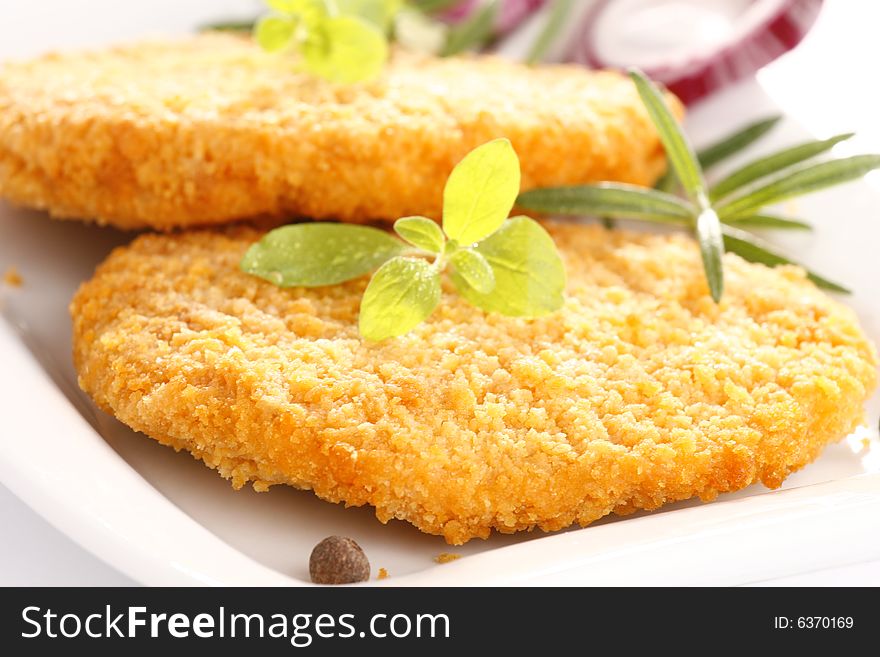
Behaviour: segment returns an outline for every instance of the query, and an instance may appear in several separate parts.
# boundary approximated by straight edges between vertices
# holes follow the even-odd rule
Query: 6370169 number
[[[855,626],[853,617],[845,616],[836,617],[830,616],[801,616],[794,618],[783,616],[775,616],[773,629],[851,629]]]

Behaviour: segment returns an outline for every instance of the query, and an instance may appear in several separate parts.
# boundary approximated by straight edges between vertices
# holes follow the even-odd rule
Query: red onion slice
[[[653,79],[663,83],[686,103],[690,104],[756,71],[797,45],[814,23],[823,0],[630,0],[598,0],[595,7],[587,14],[569,49],[568,59],[597,68],[617,68],[638,67]]]

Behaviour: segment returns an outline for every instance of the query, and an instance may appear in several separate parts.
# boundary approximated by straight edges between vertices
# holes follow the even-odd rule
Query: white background
[[[863,0],[826,0],[826,9],[806,42],[796,51],[763,71],[758,80],[772,99],[811,132],[820,136],[851,130],[858,131],[856,149],[880,151],[880,98],[875,84],[880,47],[876,32],[880,19],[880,3]],[[183,32],[206,17],[248,16],[254,14],[260,3],[255,0],[214,0],[210,2],[179,0],[153,0],[143,3],[120,2],[116,0],[0,0],[0,58],[30,56],[51,47],[90,45],[98,41],[123,40],[146,33]],[[84,551],[27,508],[6,489],[0,486],[0,524],[4,538],[0,543],[0,585],[125,585],[134,583]],[[880,585],[880,563],[876,562],[774,580],[771,584],[860,585]],[[80,27],[88,24],[88,38]]]

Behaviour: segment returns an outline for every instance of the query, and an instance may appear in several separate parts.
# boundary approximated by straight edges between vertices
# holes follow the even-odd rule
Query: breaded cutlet
[[[706,500],[760,481],[773,488],[854,429],[863,418],[863,405],[876,383],[877,356],[851,311],[816,288],[797,267],[768,268],[725,255],[726,291],[720,306],[709,298],[696,244],[689,237],[610,232],[586,226],[549,224],[568,271],[567,300],[561,312],[532,321],[482,313],[446,288],[438,311],[409,334],[377,344],[359,338],[356,318],[366,278],[329,288],[279,288],[237,269],[244,251],[263,234],[251,229],[144,236],[115,251],[73,299],[74,353],[80,385],[104,410],[163,444],[188,451],[240,487],[250,481],[258,491],[280,483],[311,490],[326,501],[373,506],[382,522],[398,517],[455,545],[496,531],[552,530],[697,496]]]
[[[227,35],[207,34],[171,41],[144,42],[101,51],[50,55],[30,61],[0,65],[0,196],[23,206],[45,209],[57,217],[79,218],[126,228],[168,229],[258,217],[332,218],[347,221],[392,220],[409,215],[439,216],[444,183],[455,164],[473,148],[497,137],[509,137],[521,158],[524,189],[607,180],[650,185],[665,169],[662,146],[631,81],[613,72],[589,72],[577,66],[527,66],[494,58],[473,56],[439,59],[397,51],[382,76],[371,84],[336,85],[297,71],[294,57],[265,54],[248,39]]]

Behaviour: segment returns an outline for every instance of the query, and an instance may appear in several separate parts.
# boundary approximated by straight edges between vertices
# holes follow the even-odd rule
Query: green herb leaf
[[[323,21],[311,31],[301,48],[305,70],[333,82],[348,83],[368,81],[378,76],[388,58],[388,45],[384,35],[377,27],[358,17],[341,15]]]
[[[428,252],[438,254],[443,253],[445,246],[445,236],[436,222],[428,218],[415,216],[399,219],[394,223],[394,229],[399,236],[414,246]]]
[[[459,279],[464,281],[479,294],[484,295],[489,294],[495,287],[495,276],[492,268],[484,256],[472,249],[459,249],[452,254],[450,261],[454,267]]]
[[[359,331],[366,340],[379,341],[405,334],[429,317],[439,303],[441,296],[440,272],[427,261],[413,258],[396,257],[386,263],[375,273],[366,289],[362,300],[359,319]]]
[[[639,94],[657,130],[666,152],[670,165],[685,191],[692,201],[697,202],[705,195],[705,184],[702,173],[693,150],[683,134],[677,121],[670,111],[662,94],[656,86],[639,71],[631,70],[630,76],[637,88]]]
[[[493,35],[493,30],[499,6],[498,0],[490,0],[470,18],[452,28],[449,32],[446,45],[442,52],[442,56],[452,56],[468,50],[481,49],[489,42]]]
[[[697,158],[704,170],[709,168],[725,160],[741,151],[759,139],[773,128],[781,120],[782,116],[773,116],[750,124],[730,135],[702,150],[698,151]]]
[[[706,207],[697,218],[696,231],[704,267],[705,273],[711,296],[716,303],[720,302],[723,292],[724,282],[722,257],[724,252],[721,224],[715,210]]]
[[[510,213],[520,188],[520,171],[518,158],[510,142],[506,139],[496,139],[473,150],[455,167],[448,179],[444,190],[443,229],[447,236],[462,245],[468,245],[479,241],[498,230]]]
[[[497,140],[473,150],[451,174],[444,195],[444,225],[447,235],[430,218],[409,216],[395,222],[395,231],[412,245],[435,255],[433,263],[412,256],[412,249],[388,233],[371,227],[326,222],[290,225],[272,231],[250,247],[240,263],[240,269],[282,287],[333,285],[361,276],[379,267],[364,291],[359,321],[360,333],[368,340],[378,341],[406,333],[432,313],[441,299],[441,277],[448,264],[451,279],[463,297],[483,310],[521,317],[535,317],[549,314],[562,306],[565,281],[564,266],[551,237],[538,223],[524,216],[505,221],[519,188],[518,157],[507,140]]]
[[[811,231],[813,226],[805,222],[788,218],[779,217],[772,215],[760,214],[726,220],[724,223],[740,228],[804,230]]]
[[[730,227],[725,227],[723,239],[726,250],[736,254],[748,261],[772,267],[787,264],[797,265],[804,269],[809,279],[815,283],[818,287],[837,292],[849,294],[851,292],[846,288],[809,270],[774,250],[772,246],[750,234]]]
[[[860,155],[847,158],[825,162],[804,167],[787,173],[763,186],[753,190],[744,195],[716,206],[721,219],[731,219],[750,215],[769,205],[835,185],[857,179],[869,172],[880,167],[880,155]]]
[[[563,264],[551,237],[538,223],[527,217],[520,216],[507,221],[498,231],[474,247],[490,264],[495,278],[495,286],[491,293],[483,294],[476,290],[454,269],[451,274],[453,281],[462,296],[472,304],[488,312],[497,312],[507,316],[537,317],[549,314],[561,308],[564,300],[565,272]]]
[[[256,40],[261,47],[268,52],[277,52],[285,48],[290,45],[296,28],[296,21],[288,17],[272,16],[268,16],[262,18],[257,22],[254,35]]]
[[[366,226],[322,222],[290,225],[273,230],[249,248],[240,264],[240,269],[282,287],[300,286],[309,287],[332,285],[359,277],[372,271],[382,264],[405,250],[405,245],[384,231]]]
[[[829,150],[838,143],[850,138],[854,135],[850,133],[836,136],[826,140],[808,142],[758,159],[748,164],[726,177],[711,188],[710,195],[713,200],[721,199],[755,181],[770,175],[775,174],[788,167],[809,159]]]
[[[526,58],[526,63],[533,65],[542,61],[551,45],[553,44],[566,21],[573,5],[573,0],[551,0],[552,4],[549,10],[545,25],[533,44]]]
[[[516,202],[519,207],[543,213],[561,215],[586,215],[606,217],[642,219],[681,224],[683,220],[691,220],[695,212],[693,206],[675,196],[647,188],[619,183],[600,183],[593,185],[589,185],[531,190],[520,195]]]

